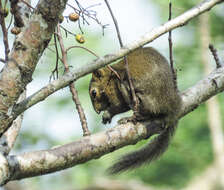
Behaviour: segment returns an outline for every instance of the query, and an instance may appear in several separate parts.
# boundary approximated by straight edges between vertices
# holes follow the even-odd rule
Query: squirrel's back
[[[181,98],[173,78],[173,74],[169,65],[167,61],[158,51],[150,47],[145,48],[140,48],[131,53],[127,56],[131,78],[133,83],[136,95],[139,101],[138,110],[140,115],[151,120],[153,127],[162,127],[160,126],[156,126],[157,124],[152,122],[161,119],[163,123],[158,125],[164,126],[163,132],[156,137],[147,144],[142,148],[126,155],[120,158],[109,170],[110,173],[117,173],[129,169],[137,167],[145,163],[149,163],[156,159],[164,153],[168,146],[169,142],[175,131],[176,126],[178,121],[178,117],[179,111],[181,107]],[[115,69],[124,67],[124,62],[122,61],[115,65],[114,66]]]
[[[152,121],[153,127],[160,127],[164,129],[160,134],[141,149],[133,152],[123,157],[114,165],[110,169],[111,173],[115,173],[139,166],[144,163],[150,162],[160,156],[168,147],[170,139],[174,133],[178,118],[179,111],[181,107],[181,98],[174,81],[171,69],[166,59],[156,50],[150,47],[138,48],[127,55],[128,65],[131,79],[138,102],[137,110],[133,118],[138,121],[143,121],[148,120]],[[103,123],[107,123],[111,121],[112,117],[117,114],[127,111],[133,108],[133,103],[125,67],[124,60],[110,66],[115,70],[113,71],[107,67],[102,68],[93,72],[89,90],[91,98],[94,108],[97,113],[104,112],[102,118]],[[158,126],[157,120],[161,121],[159,125],[163,126]]]
[[[129,54],[128,54],[127,58],[129,67],[130,75],[136,94],[137,92],[141,101],[140,104],[140,111],[142,115],[157,114],[157,113],[166,114],[168,113],[173,114],[179,109],[181,102],[180,96],[177,90],[173,79],[173,75],[169,64],[165,57],[152,47],[147,47],[143,48],[139,48]],[[113,65],[113,69],[120,71],[120,73],[126,73],[124,62],[123,60],[118,63]]]

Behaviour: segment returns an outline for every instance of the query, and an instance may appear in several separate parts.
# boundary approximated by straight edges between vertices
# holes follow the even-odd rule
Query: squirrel
[[[178,120],[178,114],[181,108],[182,100],[173,78],[173,74],[166,58],[153,48],[151,47],[140,47],[127,55],[127,61],[132,84],[133,84],[138,103],[137,108],[132,117],[124,121],[147,121],[145,120],[155,121],[162,120],[163,125],[163,129],[161,133],[153,139],[141,149],[130,153],[120,158],[119,161],[109,168],[109,173],[113,174],[138,167],[144,163],[149,163],[162,155],[168,147],[170,139],[174,134]],[[89,87],[89,93],[94,109],[98,114],[103,110],[102,120],[103,124],[110,123],[113,116],[133,109],[134,107],[127,76],[124,60],[110,66],[113,68],[105,67],[101,68],[93,72]],[[121,123],[124,122],[121,118]]]

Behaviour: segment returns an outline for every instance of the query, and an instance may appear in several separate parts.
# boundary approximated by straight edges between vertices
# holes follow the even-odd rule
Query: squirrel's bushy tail
[[[113,165],[109,168],[108,169],[108,173],[110,174],[114,174],[122,172],[126,170],[135,168],[145,163],[149,163],[154,160],[155,160],[163,154],[166,150],[168,148],[169,142],[175,131],[175,126],[173,127],[168,127],[159,135],[152,140],[141,149],[138,150],[130,153],[120,158],[118,162]]]

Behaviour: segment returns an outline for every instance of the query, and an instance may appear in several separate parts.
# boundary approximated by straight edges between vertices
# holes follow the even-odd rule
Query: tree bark
[[[6,64],[1,72],[0,79],[0,137],[10,126],[14,118],[10,118],[10,112],[13,106],[16,102],[20,95],[25,89],[27,84],[32,81],[32,75],[35,69],[37,63],[43,52],[47,46],[50,40],[56,26],[58,22],[58,18],[64,9],[67,1],[65,0],[40,0],[35,10],[31,15],[29,20],[26,24],[22,29],[21,33],[17,35],[13,45],[12,51],[10,53]]]
[[[99,68],[109,64],[123,57],[131,51],[146,44],[151,42],[165,33],[176,28],[184,25],[190,20],[204,12],[209,10],[217,4],[223,2],[224,0],[211,0],[209,1],[203,1],[198,5],[187,11],[179,16],[160,26],[155,28],[138,39],[127,45],[119,51],[113,54],[107,55],[94,61],[87,63],[83,67],[67,73],[63,76],[56,80],[50,83],[35,93],[19,104],[14,106],[10,115],[9,119],[13,120],[20,114],[34,105],[41,101],[45,100],[49,96],[55,92],[67,86],[72,82],[86,75]]]
[[[32,79],[32,74],[39,59],[48,44],[58,20],[58,17],[65,7],[66,1],[52,0],[40,0],[35,11],[31,16],[30,20],[16,39],[12,51],[9,56],[9,60],[2,72],[0,78],[0,132],[1,136],[5,132],[16,117],[31,106],[44,99],[56,91],[68,85],[73,81],[109,63],[122,57],[132,50],[152,41],[167,32],[175,28],[182,26],[196,16],[210,9],[219,3],[223,2],[223,0],[205,0],[200,4],[181,15],[145,34],[144,36],[128,45],[115,54],[107,56],[91,63],[82,68],[66,74],[59,79],[54,81],[18,105],[13,107],[19,96],[24,90],[26,86]],[[129,144],[133,144],[142,139],[146,138],[151,131],[149,122],[135,124],[128,123],[91,136],[82,138],[78,141],[72,143],[47,150],[38,151],[5,157],[0,154],[0,184],[4,184],[9,181],[12,180],[41,175],[57,171],[76,165],[101,156]],[[200,81],[194,86],[182,93],[183,106],[179,117],[182,117],[213,96],[224,90],[224,68],[222,67],[213,72],[206,78]]]
[[[50,173],[61,170],[89,161],[89,160],[98,158],[106,154],[116,150],[124,146],[137,143],[140,140],[145,139],[148,135],[157,133],[159,131],[151,131],[150,126],[150,120],[149,122],[139,123],[135,125],[132,123],[128,123],[123,125],[119,125],[113,128],[97,134],[82,138],[80,140],[48,150],[30,152],[19,155],[8,156],[7,158],[3,156],[0,157],[0,184],[4,185],[7,181],[29,177]],[[206,78],[200,81],[195,85],[182,93],[183,104],[179,118],[194,110],[195,108],[215,94],[224,90],[224,67],[221,67],[213,72]]]

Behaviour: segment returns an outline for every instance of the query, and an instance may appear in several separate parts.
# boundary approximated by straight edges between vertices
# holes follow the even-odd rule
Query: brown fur
[[[153,120],[162,119],[166,127],[163,133],[161,134],[142,149],[121,158],[119,162],[110,169],[111,173],[116,173],[131,168],[139,166],[143,163],[152,161],[161,155],[168,146],[170,138],[174,132],[175,127],[177,123],[177,116],[181,106],[181,99],[177,89],[175,87],[171,70],[167,60],[157,51],[154,48],[148,47],[146,48],[140,48],[130,53],[127,57],[130,74],[138,101],[139,103],[137,112],[133,118],[138,121],[145,120]],[[103,116],[103,123],[107,123],[111,121],[112,117],[117,114],[127,111],[133,108],[133,103],[129,87],[124,62],[123,60],[111,66],[118,73],[121,79],[120,79],[107,67],[102,68],[94,72],[91,79],[89,91],[93,106],[96,112],[104,111]]]

